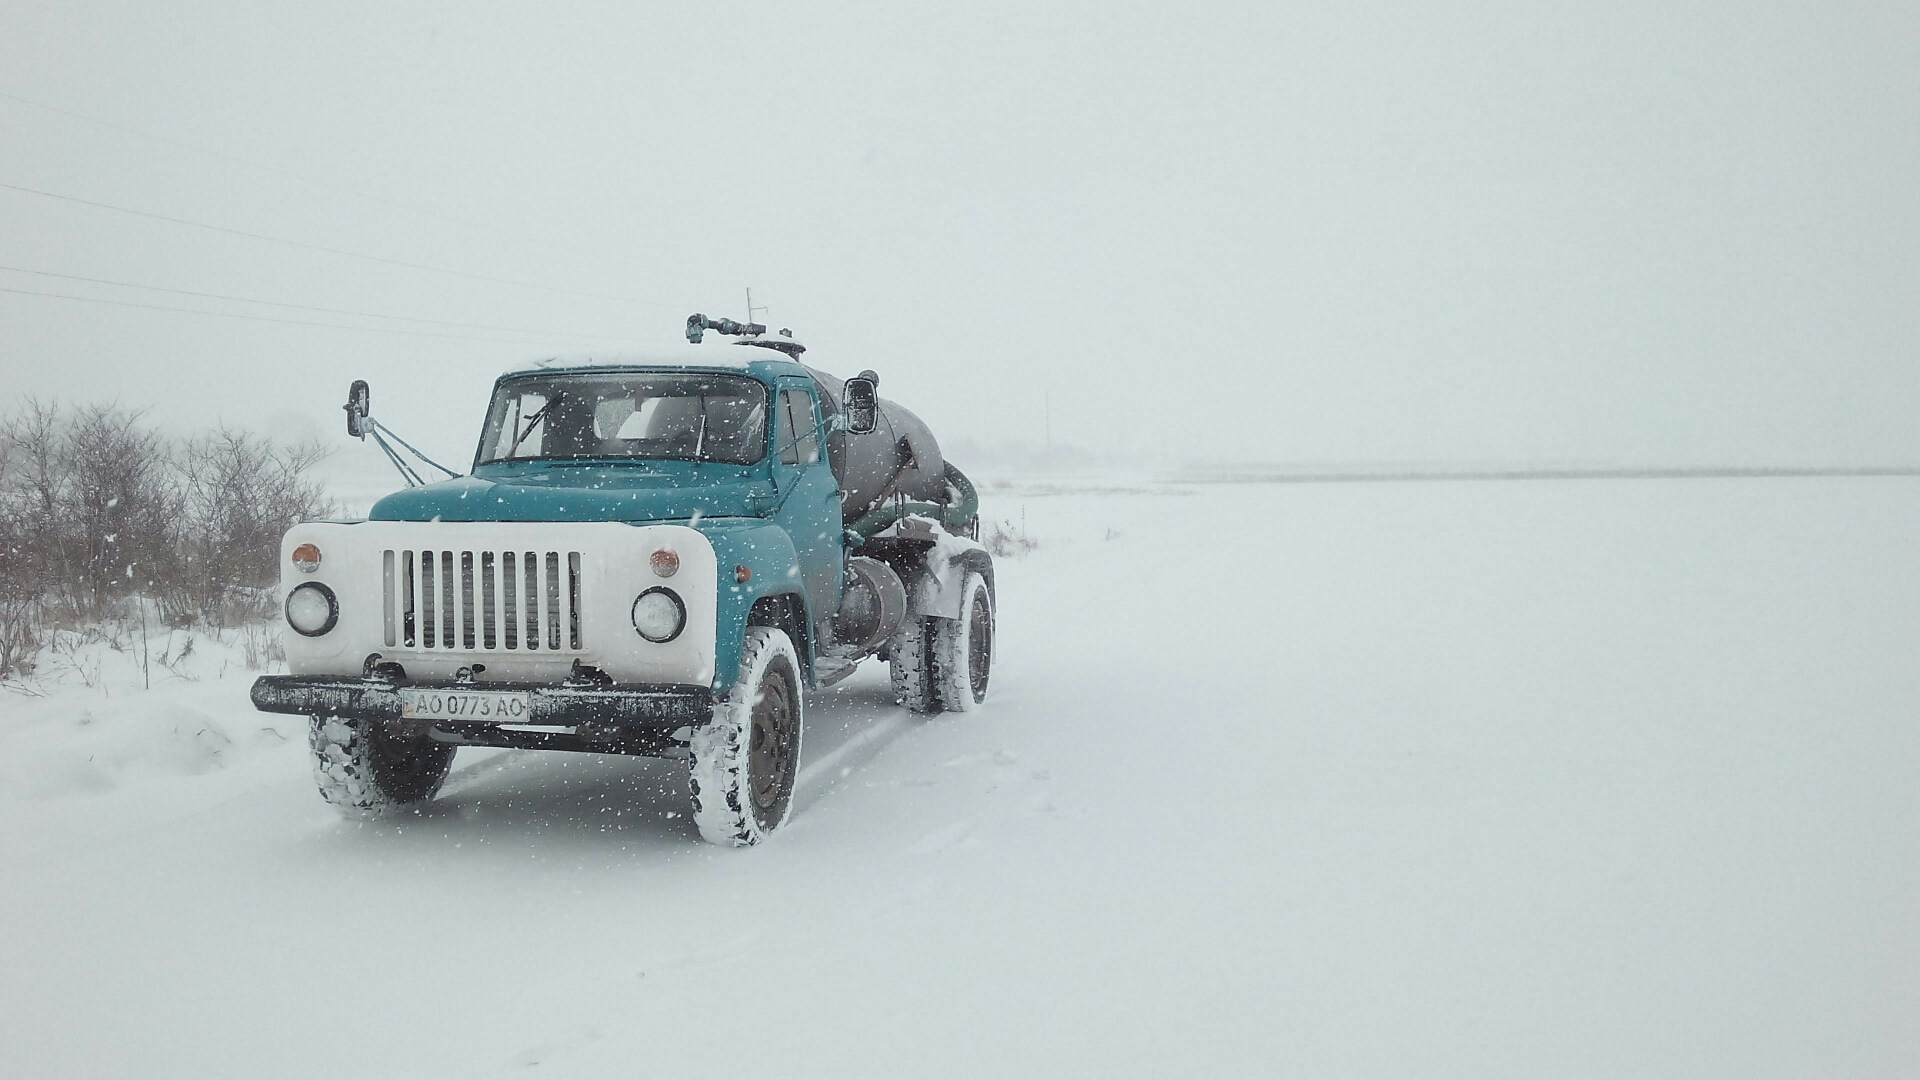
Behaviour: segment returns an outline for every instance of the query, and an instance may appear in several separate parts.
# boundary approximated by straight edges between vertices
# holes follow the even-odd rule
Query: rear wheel
[[[349,817],[375,817],[430,800],[437,793],[448,774],[456,746],[432,742],[424,732],[403,734],[391,732],[376,721],[332,716],[315,716],[310,719],[310,741],[316,781],[323,798]]]
[[[969,573],[963,581],[961,614],[959,619],[936,619],[932,638],[931,661],[932,682],[940,703],[949,712],[970,712],[985,700],[994,652],[994,620],[992,596],[981,574]]]
[[[791,641],[783,631],[768,627],[749,627],[743,643],[740,673],[731,691],[716,703],[712,720],[696,729],[690,742],[693,817],[703,839],[719,846],[748,846],[758,843],[788,819],[797,775],[804,719],[799,666]]]
[[[932,667],[934,618],[909,614],[890,640],[887,649],[892,690],[895,701],[916,714],[929,714],[938,711],[940,704],[935,688]]]

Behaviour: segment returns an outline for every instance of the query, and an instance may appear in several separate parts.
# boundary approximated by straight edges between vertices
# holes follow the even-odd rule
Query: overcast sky
[[[2,288],[511,340],[467,340],[219,318],[0,292],[0,380],[8,394],[117,399],[180,427],[223,421],[335,438],[346,381],[372,379],[379,416],[465,464],[491,378],[513,361],[589,344],[674,340],[690,310],[744,318],[746,287],[832,371],[879,370],[885,393],[921,413],[944,439],[1040,441],[1046,400],[1056,439],[1091,448],[1243,462],[1920,463],[1920,4],[1209,4],[540,5],[482,14],[474,4],[33,4],[0,0],[0,92],[335,185],[329,188],[0,97],[0,183],[434,267],[549,286],[539,290],[265,242],[0,188]],[[531,335],[236,304],[24,274],[23,269],[454,323],[535,329]]]

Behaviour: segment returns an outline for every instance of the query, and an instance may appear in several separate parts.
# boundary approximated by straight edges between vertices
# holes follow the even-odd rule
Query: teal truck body
[[[755,844],[783,822],[791,804],[808,698],[870,658],[886,660],[897,701],[916,712],[965,711],[983,702],[993,650],[993,562],[978,542],[974,490],[912,413],[877,398],[877,376],[841,380],[800,364],[793,340],[749,334],[744,341],[661,353],[544,361],[500,376],[471,471],[381,498],[363,521],[300,523],[285,535],[281,556],[289,672],[256,681],[256,707],[310,716],[316,773],[323,796],[353,815],[382,814],[433,797],[459,745],[682,756],[690,760],[695,822],[710,842]],[[388,447],[357,383],[348,429]]]

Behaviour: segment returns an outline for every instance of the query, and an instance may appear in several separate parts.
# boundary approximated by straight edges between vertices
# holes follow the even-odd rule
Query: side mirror
[[[369,416],[370,402],[370,393],[369,384],[364,380],[356,380],[351,384],[347,401],[344,409],[347,415],[347,429],[350,436],[363,439],[372,430]]]
[[[869,370],[845,381],[844,390],[844,406],[847,419],[846,427],[849,432],[857,435],[871,433],[877,427],[878,417],[877,375]]]

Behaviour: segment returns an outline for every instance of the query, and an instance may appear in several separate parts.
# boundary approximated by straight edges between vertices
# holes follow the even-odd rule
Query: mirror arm
[[[374,430],[377,439],[381,433],[391,438],[401,446],[420,460],[444,473],[450,478],[457,478],[460,474],[435,461],[408,443],[385,425],[369,417],[368,423]]]
[[[423,486],[425,482],[418,472],[410,467],[386,441],[377,430],[372,430],[372,434],[376,443],[399,472],[410,487]]]
[[[388,441],[389,437],[420,461],[444,473],[450,478],[457,478],[460,474],[434,461],[370,415],[370,390],[366,380],[356,380],[351,384],[345,409],[349,435],[364,440],[371,434],[376,443],[410,486],[420,486],[426,483],[419,471],[408,464]]]

